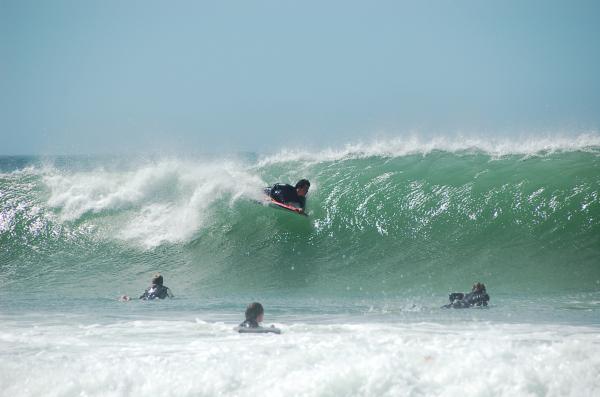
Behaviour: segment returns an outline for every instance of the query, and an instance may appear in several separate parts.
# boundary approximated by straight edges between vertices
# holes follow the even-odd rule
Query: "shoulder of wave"
[[[494,138],[490,137],[444,137],[422,138],[413,136],[371,141],[367,143],[360,143],[346,144],[340,148],[328,148],[314,151],[293,149],[284,149],[275,154],[267,155],[259,159],[257,166],[267,166],[273,164],[294,162],[315,163],[374,157],[384,157],[389,158],[413,155],[421,155],[425,156],[433,152],[462,153],[479,153],[495,158],[512,155],[535,156],[541,156],[555,153],[580,151],[585,152],[600,153],[600,132],[591,132],[577,135],[548,135]]]

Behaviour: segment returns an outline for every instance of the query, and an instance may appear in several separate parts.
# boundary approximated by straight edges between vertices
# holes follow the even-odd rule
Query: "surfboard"
[[[262,327],[254,328],[242,327],[238,326],[233,328],[235,332],[236,331],[240,333],[270,333],[281,334],[281,330],[272,326],[273,327]]]
[[[277,201],[269,197],[264,198],[269,204],[269,205],[273,207],[293,212],[299,215],[308,216],[306,213],[302,212],[300,208],[295,207],[291,205],[285,204]]]

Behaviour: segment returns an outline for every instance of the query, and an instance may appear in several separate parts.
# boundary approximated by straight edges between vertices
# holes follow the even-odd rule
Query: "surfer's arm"
[[[478,306],[487,306],[488,304],[489,299],[489,295],[486,293],[479,295],[478,298]]]
[[[455,301],[464,299],[465,295],[464,293],[458,293],[454,292],[456,293],[451,293],[449,296],[449,300],[451,303]]]
[[[305,214],[306,198],[301,196],[298,196],[298,202],[297,200],[298,208],[298,213],[303,214]]]
[[[167,295],[169,298],[173,298],[174,296],[174,295],[169,287],[168,289],[167,287]]]

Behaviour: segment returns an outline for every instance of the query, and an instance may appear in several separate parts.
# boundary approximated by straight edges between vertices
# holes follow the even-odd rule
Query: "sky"
[[[0,155],[27,154],[79,154],[178,151],[208,153],[239,151],[272,151],[281,148],[333,146],[380,137],[407,134],[499,134],[598,131],[600,127],[600,1],[484,1],[296,1],[0,0]]]

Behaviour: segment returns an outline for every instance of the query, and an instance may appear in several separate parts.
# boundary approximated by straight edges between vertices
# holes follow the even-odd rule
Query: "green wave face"
[[[480,152],[435,152],[394,156],[346,156],[322,160],[256,161],[253,156],[227,163],[220,159],[151,161],[140,164],[93,159],[54,160],[51,165],[32,158],[3,158],[0,177],[0,276],[6,291],[43,292],[50,284],[67,295],[94,294],[112,296],[145,282],[157,269],[165,275],[165,283],[190,296],[269,293],[314,296],[359,296],[368,295],[429,296],[440,291],[467,289],[474,281],[484,281],[488,288],[514,294],[544,294],[574,291],[597,291],[600,285],[600,158],[597,150],[538,154],[534,156],[510,155],[496,157]],[[294,183],[299,178],[309,178],[312,184],[308,199],[308,218],[257,204],[259,188],[274,182]]]

